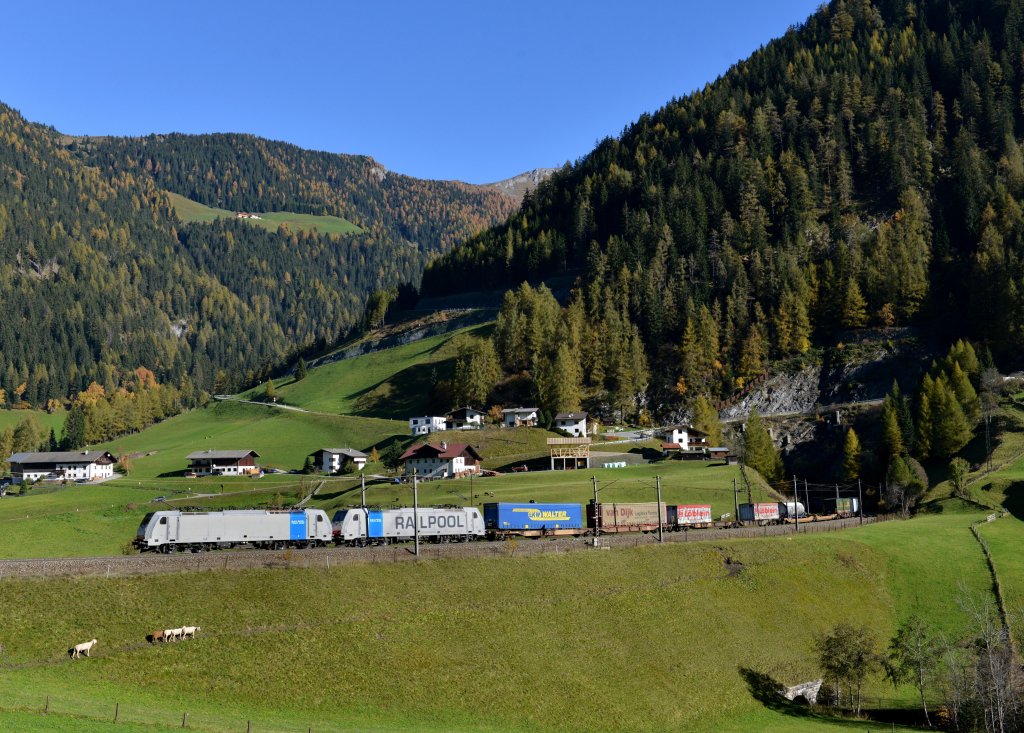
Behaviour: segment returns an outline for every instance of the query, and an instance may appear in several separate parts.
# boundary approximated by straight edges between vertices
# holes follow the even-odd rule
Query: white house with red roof
[[[406,477],[414,475],[424,479],[437,478],[456,478],[469,473],[479,473],[481,456],[471,445],[442,442],[438,444],[427,444],[411,447],[401,456]]]

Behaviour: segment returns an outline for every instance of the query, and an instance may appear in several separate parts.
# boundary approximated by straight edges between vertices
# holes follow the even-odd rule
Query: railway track
[[[504,557],[628,548],[657,544],[657,533],[600,536],[596,548],[592,537],[571,537],[526,539],[504,542],[481,541],[455,544],[422,544],[419,558],[414,555],[411,543],[381,547],[354,548],[338,547],[276,551],[260,550],[231,550],[165,555],[148,553],[123,556],[17,559],[0,561],[0,582],[11,579],[49,577],[123,577],[140,575],[231,570],[332,568],[340,565],[393,563],[465,558]],[[700,530],[663,534],[666,543],[737,539],[795,534],[793,525]],[[800,524],[800,532],[837,531],[860,523],[857,518]],[[864,524],[879,520],[875,518],[864,518]]]

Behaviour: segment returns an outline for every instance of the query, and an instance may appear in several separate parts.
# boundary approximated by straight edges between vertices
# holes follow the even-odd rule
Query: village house
[[[409,419],[410,432],[412,436],[423,435],[435,432],[447,430],[447,421],[445,417],[437,416],[425,416],[423,417],[414,417]]]
[[[483,423],[484,413],[467,406],[448,413],[447,418],[447,430],[478,429],[483,427]]]
[[[314,465],[319,472],[329,474],[338,473],[347,461],[351,461],[359,472],[365,468],[369,456],[361,451],[349,448],[322,448],[311,454],[314,459]]]
[[[532,427],[537,425],[538,421],[538,408],[534,407],[520,407],[516,408],[508,408],[502,410],[503,422],[503,427]]]
[[[684,425],[680,426],[665,427],[660,434],[666,447],[671,445],[675,446],[674,450],[680,450],[686,452],[693,450],[702,449],[707,447],[707,435],[691,426]]]
[[[117,461],[113,455],[106,451],[69,451],[67,452],[27,452],[15,453],[8,458],[13,483],[32,482],[42,480],[68,480],[72,481],[105,479],[113,476],[113,468]]]
[[[438,444],[428,444],[412,447],[405,451],[401,458],[404,463],[404,472],[406,476],[416,475],[422,479],[447,478],[456,478],[469,473],[479,473],[481,456],[471,445],[442,442]]]
[[[198,477],[209,476],[241,476],[258,474],[262,471],[255,460],[260,455],[254,450],[207,450],[193,452],[186,457],[189,462],[188,472]]]
[[[554,427],[562,430],[568,433],[574,437],[588,437],[587,425],[588,413],[584,412],[568,412],[566,413],[559,413],[555,416]]]

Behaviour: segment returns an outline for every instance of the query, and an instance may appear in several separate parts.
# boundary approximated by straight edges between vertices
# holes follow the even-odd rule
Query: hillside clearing
[[[346,234],[361,233],[363,229],[341,217],[303,214],[288,212],[273,212],[257,213],[260,219],[249,218],[244,221],[271,231],[276,231],[282,223],[292,231],[317,231],[323,234]],[[208,206],[169,191],[165,191],[178,217],[185,223],[208,223],[220,218],[236,218],[235,212]]]

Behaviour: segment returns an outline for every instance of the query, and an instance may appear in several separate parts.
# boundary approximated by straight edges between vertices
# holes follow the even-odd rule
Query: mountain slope
[[[563,272],[583,271],[578,302],[592,333],[576,341],[588,346],[577,356],[591,386],[615,387],[612,364],[591,343],[601,334],[638,331],[655,376],[653,392],[658,404],[698,393],[725,394],[764,371],[767,359],[801,355],[813,344],[835,344],[844,328],[941,323],[941,338],[965,336],[984,341],[1007,362],[1024,354],[1024,154],[1021,150],[1024,14],[1021,2],[846,2],[836,0],[705,88],[640,119],[618,139],[605,139],[590,155],[541,184],[518,215],[432,263],[424,275],[423,295],[506,287]]]
[[[268,230],[234,219],[186,224],[176,216],[172,200],[149,176],[128,166],[96,167],[53,129],[27,122],[14,110],[0,104],[0,310],[0,405],[39,405],[73,396],[95,380],[112,393],[140,365],[152,370],[159,381],[182,385],[187,405],[201,390],[234,391],[257,381],[302,349],[332,343],[361,320],[369,293],[418,280],[426,255],[376,221],[357,232]],[[450,210],[450,223],[462,217],[482,216],[473,198]],[[402,216],[402,198],[388,216]],[[342,228],[346,223],[332,217],[329,222]],[[482,200],[496,200],[493,191]]]
[[[70,145],[93,165],[116,172],[146,173],[161,187],[207,205],[235,211],[282,211],[343,217],[372,233],[377,239],[413,244],[424,251],[445,251],[458,242],[506,219],[518,202],[495,189],[458,182],[422,180],[390,172],[368,157],[310,151],[285,143],[239,134],[183,135],[173,134],[133,138],[79,138]]]

